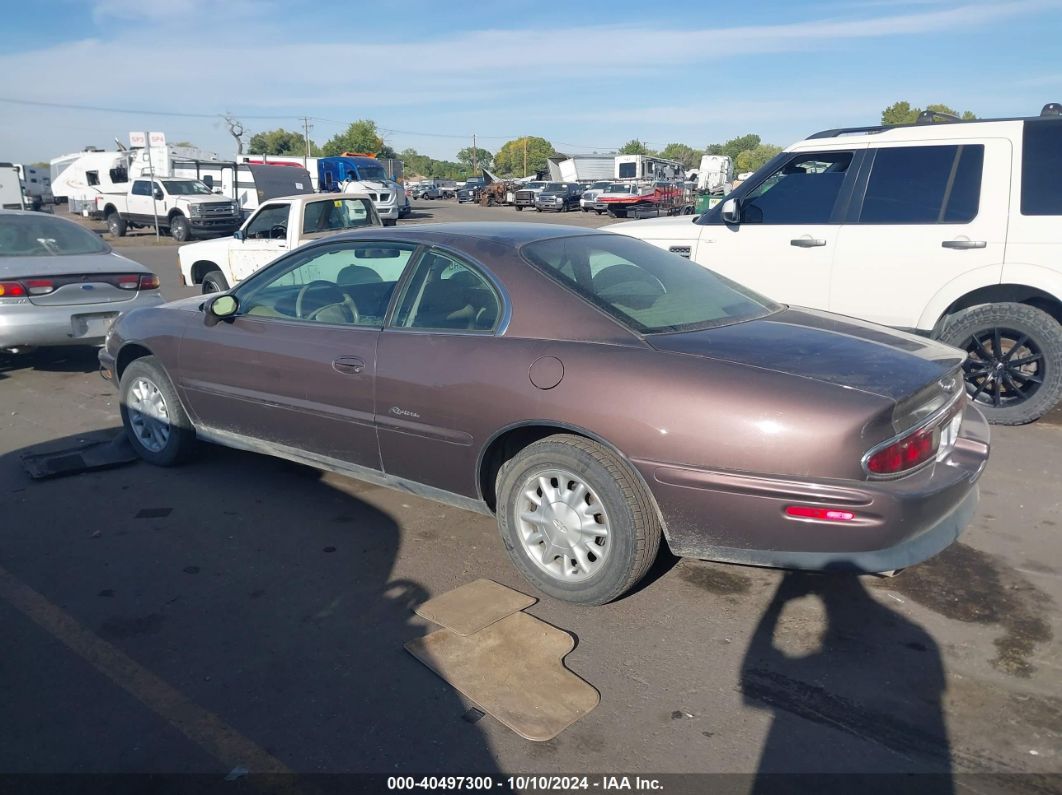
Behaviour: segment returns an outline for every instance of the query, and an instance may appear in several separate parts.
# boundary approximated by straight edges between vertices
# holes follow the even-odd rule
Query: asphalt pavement
[[[466,701],[402,649],[405,642],[433,629],[410,609],[419,602],[482,576],[528,591],[508,562],[491,519],[316,470],[246,453],[207,446],[191,464],[168,470],[139,464],[47,481],[31,481],[20,466],[20,453],[104,437],[120,427],[114,390],[96,374],[95,351],[60,349],[0,362],[0,771],[9,773],[198,772],[216,779],[244,769],[254,772],[744,774],[727,782],[746,792],[755,773],[933,773],[957,789],[1050,792],[1062,787],[1062,620],[1062,491],[1059,487],[1062,410],[1029,427],[995,429],[977,517],[956,546],[895,578],[815,576],[662,557],[641,588],[612,604],[588,609],[543,598],[528,612],[575,635],[578,644],[565,663],[602,694],[596,710],[548,743],[529,743],[488,716],[476,720]],[[608,220],[576,212],[556,216],[450,203],[420,202],[411,221],[500,219],[599,226]],[[120,251],[157,271],[168,299],[196,292],[177,285],[176,246],[151,234],[115,241]]]

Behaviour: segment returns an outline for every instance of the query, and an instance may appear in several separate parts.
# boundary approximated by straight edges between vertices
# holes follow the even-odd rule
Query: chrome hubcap
[[[166,401],[157,386],[148,379],[140,377],[133,382],[127,394],[127,406],[130,425],[140,444],[147,450],[157,453],[164,449],[170,436],[170,426]]]
[[[595,575],[605,562],[610,549],[611,538],[609,520],[604,507],[589,486],[578,476],[563,469],[549,469],[534,473],[525,480],[515,510],[515,524],[520,534],[524,550],[537,567],[555,579],[566,582],[577,582]]]

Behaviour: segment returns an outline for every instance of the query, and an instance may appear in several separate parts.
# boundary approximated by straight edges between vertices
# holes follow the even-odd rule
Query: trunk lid
[[[32,279],[52,279],[58,284],[53,291],[42,294],[30,294],[28,298],[31,304],[44,306],[103,304],[130,301],[137,297],[139,290],[118,288],[113,277],[120,274],[150,274],[144,267],[112,252],[96,254],[45,256],[8,257],[0,258],[0,280],[26,281]]]
[[[962,351],[934,341],[850,318],[806,309],[790,308],[765,318],[723,327],[690,332],[650,335],[645,339],[656,349],[752,366],[858,390],[902,403],[925,394],[927,385],[939,386],[928,391],[952,393],[962,385],[962,378],[955,376],[964,359]]]

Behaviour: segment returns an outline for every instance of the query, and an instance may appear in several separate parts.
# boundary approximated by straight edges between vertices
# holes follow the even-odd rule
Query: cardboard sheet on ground
[[[563,658],[575,647],[572,636],[523,612],[516,612],[468,636],[449,629],[443,629],[408,642],[406,649],[483,710],[526,739],[537,741],[548,741],[591,710],[599,703],[599,694],[592,686],[563,666]]]
[[[417,614],[460,635],[470,635],[512,614],[531,606],[537,602],[536,598],[519,592],[487,579],[479,579],[433,598],[419,605],[415,610]]]
[[[87,471],[115,467],[136,462],[138,458],[123,431],[109,433],[108,437],[89,440],[79,446],[41,453],[29,452],[22,454],[21,459],[24,469],[33,479],[44,479],[76,474]]]

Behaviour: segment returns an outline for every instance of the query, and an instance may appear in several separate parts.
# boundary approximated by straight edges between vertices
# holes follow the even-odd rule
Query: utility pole
[[[308,167],[308,160],[311,155],[309,132],[313,125],[309,124],[309,116],[304,116],[303,119],[305,147],[306,151],[304,162],[304,167]]]
[[[523,142],[524,177],[528,177],[527,156],[527,140],[526,135]]]
[[[473,140],[473,166],[472,170],[473,172],[472,176],[475,177],[478,169],[478,153],[476,143],[476,135],[474,132],[472,136]]]

